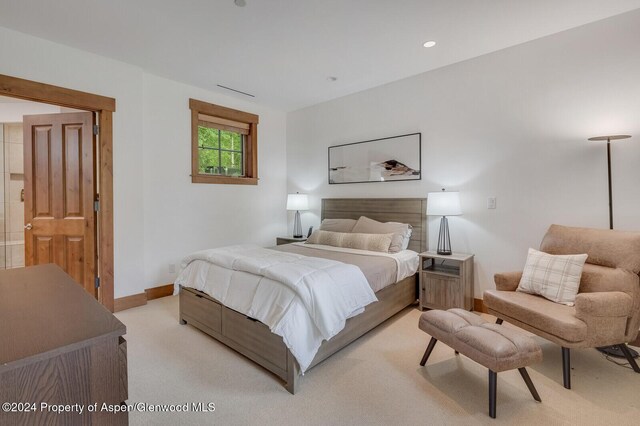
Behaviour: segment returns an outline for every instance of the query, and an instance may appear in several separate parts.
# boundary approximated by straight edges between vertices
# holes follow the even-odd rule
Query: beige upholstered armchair
[[[562,347],[564,388],[570,389],[570,348],[588,348],[615,345],[620,347],[635,372],[640,374],[640,369],[625,344],[637,338],[640,323],[640,233],[636,233],[584,228],[577,228],[552,225],[547,232],[540,246],[541,251],[551,254],[588,254],[574,306],[558,304],[539,296],[516,291],[521,277],[521,272],[495,274],[496,290],[484,291],[483,301],[490,314],[495,315],[500,323],[504,320],[556,343]]]

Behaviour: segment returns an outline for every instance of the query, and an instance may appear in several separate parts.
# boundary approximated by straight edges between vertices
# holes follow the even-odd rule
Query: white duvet
[[[364,275],[358,267],[336,261],[271,250],[252,245],[239,245],[196,252],[186,257],[182,264],[183,269],[176,280],[176,284],[191,287],[207,293],[228,307],[260,321],[268,326],[272,332],[283,337],[284,342],[298,362],[302,373],[308,368],[323,340],[328,340],[342,330],[347,319],[362,312],[365,306],[377,300]]]

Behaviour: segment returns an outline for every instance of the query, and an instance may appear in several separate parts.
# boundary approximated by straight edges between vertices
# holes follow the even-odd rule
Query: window
[[[257,184],[257,125],[260,118],[256,115],[212,104],[190,99],[190,107],[192,114],[192,183],[247,184]]]

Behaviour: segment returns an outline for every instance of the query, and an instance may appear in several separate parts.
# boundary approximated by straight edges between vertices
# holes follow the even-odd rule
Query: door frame
[[[95,167],[99,178],[100,209],[97,220],[98,254],[98,266],[100,273],[100,287],[98,293],[98,301],[113,313],[114,305],[114,259],[113,226],[113,114],[116,109],[116,100],[112,98],[38,82],[0,74],[0,95],[94,112],[98,112],[99,138],[99,160]]]

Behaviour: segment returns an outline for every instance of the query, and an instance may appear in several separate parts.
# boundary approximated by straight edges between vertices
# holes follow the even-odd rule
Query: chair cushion
[[[523,367],[542,360],[542,351],[533,339],[512,328],[489,323],[477,315],[461,309],[451,309],[447,311],[437,310],[428,311],[422,314],[419,321],[419,328],[438,340],[446,344],[455,350],[486,367],[497,372]]]
[[[574,307],[553,303],[542,297],[521,292],[486,290],[483,295],[483,301],[486,307],[492,311],[514,319],[532,327],[569,342],[581,342],[587,338],[587,325],[582,321],[576,318]]]
[[[540,295],[554,302],[573,306],[579,289],[583,267],[588,255],[584,254],[570,255],[552,255],[530,248],[528,254],[525,266],[517,290],[522,292]]]
[[[565,254],[588,253],[587,263],[615,268],[625,269],[636,274],[640,273],[640,232],[629,232],[604,229],[578,228],[555,225],[551,225],[541,243],[540,250],[551,254]]]

